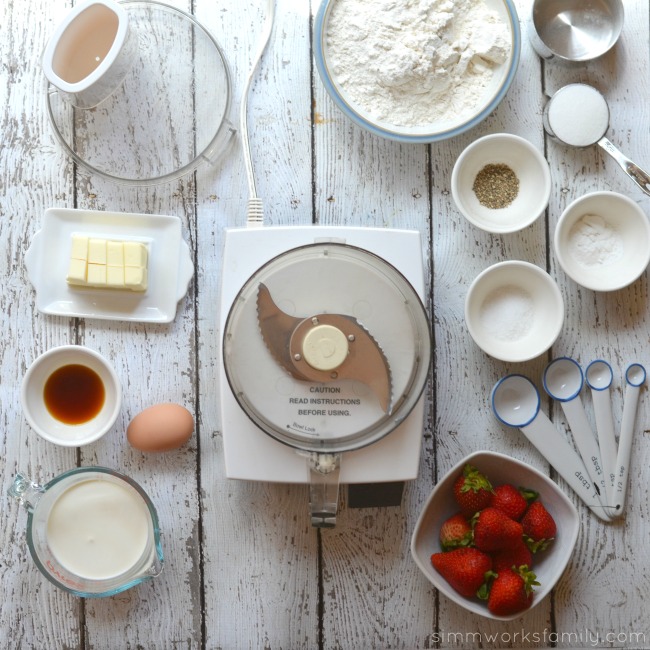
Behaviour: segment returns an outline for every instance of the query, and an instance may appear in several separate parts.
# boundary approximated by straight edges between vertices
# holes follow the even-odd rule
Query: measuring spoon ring
[[[646,380],[646,370],[640,363],[633,363],[626,369],[626,387],[618,448],[618,452],[615,470],[614,502],[617,515],[622,514],[625,504],[627,490],[633,433],[637,410],[640,389]]]
[[[597,441],[587,417],[580,395],[584,383],[584,379],[581,367],[574,359],[567,357],[561,357],[552,361],[546,368],[543,374],[543,385],[548,395],[559,402],[565,415],[574,440],[591,479],[594,483],[599,499],[604,506],[608,505],[606,476],[601,460],[601,453]]]
[[[539,393],[532,381],[523,375],[511,374],[500,379],[492,389],[490,400],[492,409],[497,419],[506,426],[518,428],[537,449],[596,516],[606,521],[610,520],[601,503],[582,460],[551,422],[540,410],[541,401]]]
[[[602,360],[595,360],[588,365],[586,371],[586,381],[591,390],[602,463],[606,482],[608,504],[614,505],[614,477],[617,454],[617,450],[611,402],[610,389],[613,378],[612,368],[608,363]]]

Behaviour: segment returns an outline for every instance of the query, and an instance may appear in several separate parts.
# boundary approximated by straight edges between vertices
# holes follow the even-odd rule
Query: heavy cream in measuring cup
[[[92,479],[77,483],[63,492],[54,503],[47,521],[47,536],[50,549],[57,561],[70,572],[85,579],[102,580],[118,576],[128,571],[139,562],[148,544],[151,518],[145,503],[136,491],[111,481]]]

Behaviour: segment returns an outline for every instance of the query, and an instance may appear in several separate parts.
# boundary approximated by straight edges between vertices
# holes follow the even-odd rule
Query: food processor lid
[[[55,136],[68,155],[88,172],[126,185],[149,185],[177,179],[193,171],[202,163],[216,163],[227,149],[236,132],[229,119],[232,95],[230,73],[224,53],[216,40],[191,14],[164,4],[148,0],[121,2],[128,13],[130,26],[137,32],[139,46],[136,60],[121,86],[99,105],[91,109],[77,108],[66,102],[54,86],[49,83],[46,98],[49,117]]]
[[[359,448],[377,441],[398,426],[416,405],[426,382],[431,356],[431,336],[425,308],[408,280],[387,261],[363,249],[338,242],[320,242],[291,249],[270,260],[247,280],[230,307],[223,338],[224,370],[235,399],[254,423],[273,438],[290,446],[310,452],[335,453]]]

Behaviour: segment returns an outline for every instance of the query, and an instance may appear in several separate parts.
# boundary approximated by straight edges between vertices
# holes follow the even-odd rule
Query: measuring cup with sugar
[[[610,520],[590,479],[583,461],[547,417],[540,410],[540,395],[532,381],[523,375],[511,374],[500,379],[492,389],[490,401],[494,413],[498,420],[507,426],[518,428],[546,459],[589,508],[600,518],[606,521]]]
[[[575,147],[586,147],[597,144],[616,161],[616,162],[644,193],[650,195],[650,175],[629,159],[613,144],[605,136],[609,123],[609,109],[606,99],[598,90],[586,84],[574,83],[563,87],[552,96],[544,108],[543,117],[544,128],[548,135],[567,145]]]
[[[560,357],[548,364],[543,374],[543,386],[548,395],[560,403],[572,434],[573,438],[591,479],[599,496],[599,500],[604,505],[608,505],[606,473],[603,468],[599,447],[586,414],[580,395],[584,383],[584,379],[581,367],[575,360],[568,357]]]
[[[128,11],[119,3],[114,0],[84,0],[72,9],[54,31],[45,49],[42,61],[43,70],[48,80],[59,92],[64,100],[79,108],[93,108],[109,97],[121,84],[133,65],[138,49],[137,33],[130,24]]]
[[[142,488],[130,478],[110,469],[99,467],[80,467],[61,474],[42,487],[21,473],[17,474],[8,492],[28,510],[27,543],[34,562],[47,579],[59,588],[80,597],[102,597],[114,595],[159,575],[162,570],[163,558],[157,514],[152,502]]]

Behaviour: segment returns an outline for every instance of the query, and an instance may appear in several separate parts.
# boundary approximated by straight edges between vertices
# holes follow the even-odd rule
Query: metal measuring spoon
[[[609,522],[609,518],[599,499],[582,460],[551,422],[540,410],[540,395],[532,381],[523,375],[511,374],[500,379],[492,389],[490,400],[492,409],[498,420],[507,426],[518,428],[546,459],[589,508],[601,519]]]
[[[597,144],[616,161],[616,162],[644,193],[650,195],[650,175],[628,158],[613,144],[605,136],[609,123],[609,109],[606,99],[598,90],[586,84],[569,84],[556,92],[546,104],[543,114],[543,126],[548,135],[565,144],[576,147],[585,147]]]
[[[609,502],[607,488],[606,474],[601,461],[601,451],[586,414],[580,395],[584,382],[581,366],[574,359],[567,357],[561,357],[552,361],[546,368],[543,374],[543,385],[548,395],[559,402],[565,415],[574,440],[601,502],[605,507]]]
[[[610,388],[613,378],[613,372],[611,366],[603,360],[595,360],[588,365],[586,371],[586,381],[591,390],[603,469],[606,480],[607,494],[607,503],[614,505],[614,475],[617,455],[617,451],[611,403]]]
[[[627,384],[624,402],[615,472],[614,502],[617,516],[622,514],[625,503],[628,479],[634,422],[636,417],[640,389],[646,380],[646,370],[640,363],[634,363],[629,366],[626,372],[626,380]]]

